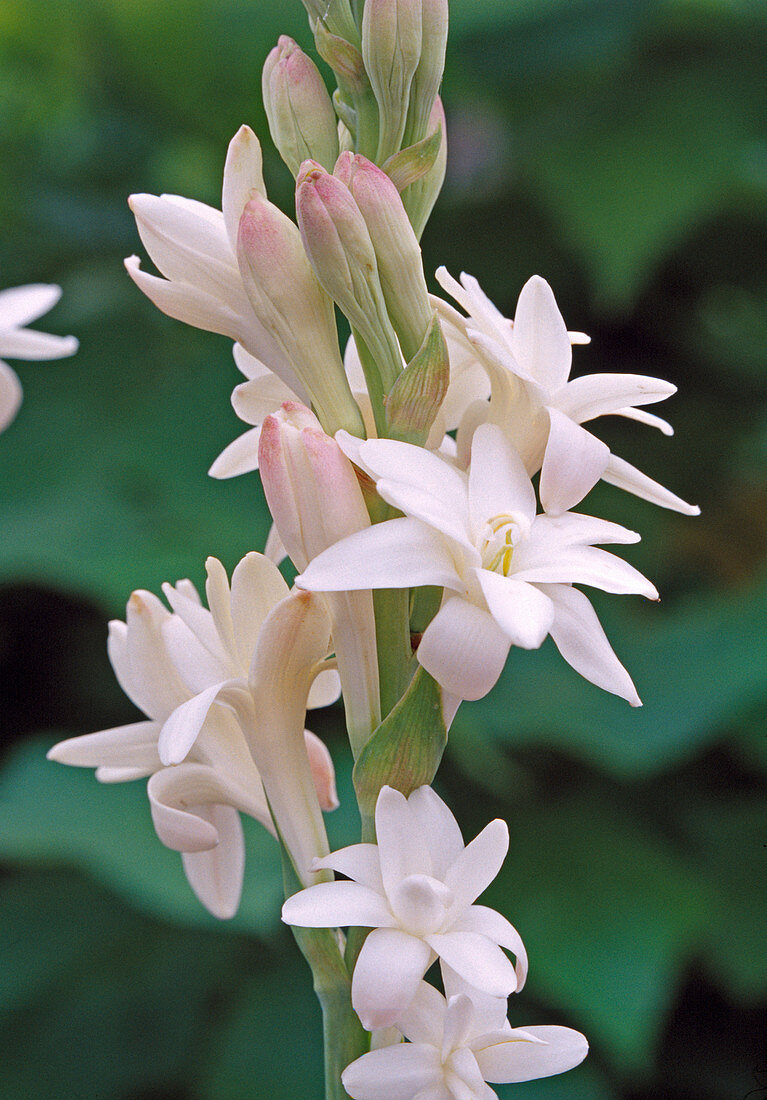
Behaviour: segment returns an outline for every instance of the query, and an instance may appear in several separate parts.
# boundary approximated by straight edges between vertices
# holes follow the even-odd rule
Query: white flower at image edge
[[[487,999],[475,999],[461,992],[450,996],[452,983],[446,977],[447,998],[423,981],[411,1004],[398,1021],[398,1028],[410,1042],[393,1044],[369,1052],[349,1065],[342,1075],[342,1083],[352,1100],[498,1100],[497,1095],[485,1082],[518,1083],[563,1073],[581,1063],[589,1050],[584,1035],[564,1026],[527,1026],[513,1029],[505,1018],[505,1001],[494,1005]]]
[[[437,957],[473,987],[495,997],[505,997],[523,986],[527,968],[526,951],[518,933],[502,914],[474,902],[496,876],[508,851],[509,837],[505,822],[493,821],[466,847],[456,821],[446,804],[426,785],[407,797],[387,785],[380,791],[375,814],[377,844],[362,843],[341,849],[314,863],[315,868],[331,868],[352,880],[318,884],[296,894],[286,901],[281,915],[286,923],[303,927],[373,927],[360,952],[352,978],[352,1005],[367,1030],[388,1027],[396,1022],[414,998],[424,974]],[[512,966],[502,947],[516,955],[516,967]]]
[[[468,475],[424,448],[385,439],[360,442],[341,432],[336,436],[351,458],[375,480],[379,496],[405,514],[350,536],[317,556],[296,580],[297,586],[316,591],[437,585],[446,589],[441,608],[425,630],[416,654],[420,663],[447,692],[467,700],[484,696],[499,678],[511,645],[537,649],[549,633],[566,661],[586,679],[638,706],[640,701],[630,677],[613,652],[587,596],[571,586],[577,582],[617,594],[637,593],[657,600],[657,590],[635,568],[592,543],[635,543],[640,535],[616,524],[581,514],[536,515],[535,493],[521,459],[498,426],[484,423],[475,431]]]
[[[57,336],[26,329],[27,325],[52,309],[61,296],[61,289],[56,285],[33,284],[0,291],[0,357],[24,360],[49,360],[71,355],[78,350],[78,340],[72,336]],[[12,421],[20,405],[22,396],[21,386],[15,372],[0,358],[0,431],[4,430]]]

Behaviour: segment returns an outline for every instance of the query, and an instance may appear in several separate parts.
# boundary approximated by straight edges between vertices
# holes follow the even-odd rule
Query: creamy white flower
[[[203,715],[198,700],[227,677],[233,690],[247,698],[248,667],[268,612],[287,595],[287,587],[275,568],[258,554],[247,555],[233,573],[231,593],[224,569],[215,558],[208,561],[208,596],[212,611],[205,610],[191,581],[182,581],[168,591],[181,613],[170,612],[151,592],[134,591],[127,606],[126,622],[110,622],[108,654],[124,692],[147,716],[148,720],[63,741],[50,749],[49,758],[66,764],[96,768],[96,778],[105,783],[149,777],[148,792],[156,832],[165,845],[181,852],[187,878],[203,904],[217,917],[232,917],[238,908],[244,864],[244,847],[239,811],[249,814],[274,833],[274,826],[264,793],[262,778],[234,709],[209,706]],[[324,809],[337,806],[332,766],[326,747],[312,733],[305,731],[306,751]],[[317,683],[314,705],[325,705],[338,695],[337,675],[323,673]]]
[[[699,507],[690,505],[614,454],[581,424],[607,414],[619,415],[658,427],[666,434],[673,434],[669,424],[641,407],[672,396],[677,387],[657,378],[624,374],[595,374],[569,380],[573,344],[589,341],[582,333],[568,333],[549,284],[539,276],[532,277],[521,290],[513,323],[501,314],[470,275],[462,274],[460,284],[442,267],[436,273],[438,281],[469,315],[465,318],[445,302],[435,299],[452,358],[472,358],[484,368],[492,386],[489,406],[475,387],[464,394],[466,403],[458,447],[466,453],[474,427],[485,420],[501,425],[522,457],[530,475],[541,469],[540,492],[543,506],[548,513],[564,512],[582,499],[600,479],[662,506],[690,515],[699,515]]]
[[[447,998],[422,981],[412,1002],[397,1024],[409,1042],[397,1043],[371,1051],[349,1065],[342,1074],[342,1083],[352,1100],[497,1100],[497,1094],[485,1082],[518,1083],[554,1075],[572,1069],[584,1059],[588,1051],[587,1040],[578,1032],[562,1026],[534,1026],[513,1029],[505,1018],[505,1004],[498,1015],[464,993],[452,993],[446,981]]]
[[[521,460],[499,427],[484,423],[474,433],[469,474],[421,448],[388,439],[361,442],[339,433],[338,437],[348,454],[375,480],[380,496],[405,515],[352,535],[315,558],[295,581],[300,587],[320,591],[343,589],[437,585],[445,589],[441,608],[424,633],[417,652],[419,662],[450,694],[473,700],[486,694],[499,678],[511,645],[536,649],[550,633],[564,658],[585,678],[639,706],[639,699],[629,676],[613,652],[586,596],[571,586],[577,582],[618,594],[636,593],[657,599],[656,588],[632,566],[592,544],[638,542],[639,535],[616,524],[580,514],[536,515],[535,492]]]
[[[25,360],[47,360],[65,357],[77,352],[78,342],[74,336],[61,337],[27,329],[27,325],[52,309],[61,296],[61,288],[54,285],[32,284],[0,291],[0,357]],[[4,430],[15,417],[22,399],[22,390],[17,376],[10,366],[0,358],[0,431]]]
[[[437,956],[475,988],[500,998],[523,987],[528,962],[520,935],[504,917],[485,906],[472,904],[496,876],[508,850],[508,829],[502,820],[494,820],[466,847],[457,824],[446,804],[428,787],[420,787],[408,797],[385,785],[378,798],[375,817],[377,844],[358,844],[340,850],[315,863],[317,868],[332,868],[352,880],[318,884],[287,899],[282,914],[284,922],[304,927],[372,926],[359,955],[352,978],[352,1004],[366,1029],[386,1028],[398,1021],[416,994],[423,975]],[[512,966],[501,947],[516,955],[516,967]]]

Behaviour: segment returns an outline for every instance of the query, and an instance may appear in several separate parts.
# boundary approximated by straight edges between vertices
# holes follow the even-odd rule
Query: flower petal
[[[469,931],[481,934],[513,953],[516,960],[515,971],[517,978],[517,993],[523,986],[527,977],[528,963],[527,953],[522,940],[518,932],[503,915],[488,907],[481,905],[473,905],[458,918],[453,927],[453,931]]]
[[[0,330],[0,354],[9,358],[25,360],[48,360],[62,358],[73,354],[78,350],[79,342],[74,336],[58,336],[27,329]]]
[[[352,1005],[366,1030],[391,1026],[412,1001],[432,957],[431,949],[424,941],[395,928],[377,927],[366,938],[356,963],[352,980]]]
[[[539,276],[533,276],[523,287],[517,303],[511,342],[513,354],[523,368],[541,384],[550,390],[565,383],[569,375],[572,360],[571,343],[566,327],[549,284]]]
[[[282,907],[282,919],[285,923],[302,927],[329,928],[358,926],[365,927],[393,927],[396,923],[381,895],[369,887],[354,882],[340,881],[318,883],[289,897]],[[324,858],[313,863],[314,868],[328,866],[328,859]]]
[[[29,284],[22,286],[8,288],[0,291],[0,326],[3,330],[25,326],[51,310],[59,300],[62,292],[60,286],[49,284]]]
[[[212,804],[231,805],[232,795],[229,784],[211,766],[195,763],[185,763],[177,767],[161,769],[150,778],[147,787],[155,828],[158,836],[165,845],[175,850],[191,852],[209,850],[220,841],[217,826],[199,811],[200,807]]]
[[[398,1044],[366,1053],[352,1063],[342,1072],[341,1080],[346,1093],[354,1100],[415,1100],[416,1096],[425,1100],[450,1100],[450,1094],[441,1084],[443,1076],[439,1053],[433,1046],[422,1044]]]
[[[185,874],[197,897],[209,912],[219,919],[231,919],[238,910],[241,896],[245,857],[245,848],[240,815],[234,808],[224,805],[209,805],[195,808],[200,817],[209,821],[217,831],[219,842],[214,849],[196,852],[182,852],[182,860]]]
[[[495,517],[520,513],[531,523],[535,517],[536,507],[535,492],[522,460],[497,425],[488,423],[479,425],[473,436],[471,450],[471,463],[469,473],[469,503],[472,529],[476,539],[481,536],[487,523]]]
[[[451,908],[451,913],[455,919],[466,907],[470,906],[496,877],[508,852],[509,842],[508,826],[500,819],[496,819],[487,825],[464,850],[450,868],[445,877],[445,883],[452,891],[455,899]]]
[[[442,880],[449,869],[464,851],[464,843],[458,823],[449,808],[430,786],[424,785],[411,793],[408,799],[409,815],[415,831],[423,837],[431,859],[431,875]]]
[[[508,655],[510,641],[489,612],[462,598],[452,597],[446,600],[424,633],[417,651],[418,661],[440,685],[452,694],[464,699],[477,699],[486,695],[498,680]]]
[[[634,707],[640,706],[641,702],[630,676],[615,654],[588,598],[581,592],[567,585],[548,585],[543,587],[552,600],[555,610],[554,621],[550,633],[562,656],[579,674],[596,685],[625,699]]]
[[[217,683],[199,693],[175,709],[163,725],[158,742],[159,754],[164,766],[178,764],[185,759],[201,731],[210,710],[230,690],[239,686],[238,681],[229,680]]]
[[[370,843],[360,843],[343,848],[315,861],[314,867],[335,870],[358,883],[369,888],[381,896],[383,891],[378,845]]]
[[[485,1079],[497,1083],[518,1083],[550,1076],[569,1070],[582,1062],[588,1052],[588,1043],[583,1035],[569,1028],[553,1025],[536,1025],[518,1029],[543,1042],[531,1042],[511,1036],[506,1042],[493,1044],[481,1050],[474,1049],[475,1056]]]
[[[312,560],[295,582],[298,587],[313,591],[339,591],[378,588],[398,588],[434,585],[453,588],[462,586],[444,539],[419,520],[404,517],[386,521],[355,533],[329,547]]]
[[[553,619],[553,609],[550,599],[536,587],[512,576],[506,577],[485,569],[477,569],[476,574],[492,616],[511,643],[525,649],[538,649],[549,632]]]
[[[0,360],[0,431],[4,430],[14,419],[22,400],[22,388],[16,373],[5,363]]]
[[[616,414],[636,421],[658,429],[665,435],[670,437],[674,435],[674,430],[672,425],[664,419],[654,414],[647,412],[643,409],[639,409],[627,407],[616,411]]]
[[[612,454],[602,479],[606,482],[660,506],[691,516],[700,515],[699,506],[689,504],[625,461]]]
[[[471,985],[493,996],[507,996],[517,988],[517,978],[513,966],[500,947],[485,936],[474,932],[449,932],[442,934],[433,934],[425,937],[425,941],[445,962]]]
[[[222,205],[223,217],[232,252],[236,252],[239,221],[246,204],[253,196],[253,189],[265,198],[266,194],[262,171],[262,157],[260,144],[257,137],[250,127],[243,124],[229,143],[223,176]]]
[[[64,740],[53,746],[47,753],[47,759],[69,765],[88,767],[98,767],[105,766],[135,769],[139,774],[148,775],[160,768],[161,764],[157,749],[157,741],[160,729],[159,722],[143,721]]]
[[[567,511],[582,500],[604,474],[610,455],[609,448],[594,436],[553,407],[549,407],[550,432],[543,459],[539,489],[542,505],[547,513],[560,514]]]
[[[209,476],[218,479],[225,479],[258,470],[258,452],[261,430],[260,425],[242,434],[230,443],[213,462],[208,471]]]
[[[235,646],[234,653],[245,670],[249,667],[263,625],[274,606],[288,595],[289,588],[275,564],[264,555],[251,551],[244,556],[234,569],[231,581],[231,613]]]
[[[652,377],[628,374],[604,374],[586,375],[570,381],[552,397],[552,403],[565,415],[579,424],[600,416],[619,413],[626,407],[631,408],[664,400],[676,392],[677,387],[671,383]]]
[[[542,557],[537,561],[532,555],[514,571],[515,578],[537,584],[544,583],[580,583],[618,594],[641,594],[650,599],[659,599],[656,588],[635,568],[609,552],[590,546],[577,546],[561,549],[547,560]]]

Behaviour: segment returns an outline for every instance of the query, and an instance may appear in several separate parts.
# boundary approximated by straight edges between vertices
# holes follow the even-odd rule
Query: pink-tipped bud
[[[292,364],[323,424],[333,432],[346,425],[353,434],[364,434],[361,415],[352,395],[340,358],[332,303],[317,282],[306,256],[299,231],[295,224],[275,206],[259,195],[246,204],[239,226],[237,254],[243,285],[256,314]]]
[[[388,392],[401,370],[402,364],[395,333],[389,318],[379,277],[375,250],[363,216],[343,179],[328,173],[315,162],[307,161],[302,167],[297,180],[296,203],[297,216],[305,249],[317,277],[324,288],[338,304],[368,346],[382,381],[381,387],[384,393]],[[351,154],[345,153],[339,159],[342,165],[347,163]]]
[[[397,188],[385,172],[361,155],[347,156],[344,172],[352,195],[365,221],[375,252],[380,281],[389,315],[397,334],[404,357],[408,362],[414,357],[422,343],[432,317],[419,245]]]
[[[336,116],[328,93],[317,67],[292,39],[283,35],[266,59],[262,75],[263,101],[273,141],[286,164],[295,177],[303,160],[313,159],[330,169],[336,159],[338,148]]]
[[[304,736],[311,772],[321,809],[326,813],[339,807],[333,762],[325,743],[309,730],[304,730]]]

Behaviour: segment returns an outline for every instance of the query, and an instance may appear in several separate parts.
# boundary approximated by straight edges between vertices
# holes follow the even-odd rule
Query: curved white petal
[[[142,270],[139,258],[134,255],[125,259],[124,264],[128,274],[141,291],[152,301],[155,306],[168,316],[197,328],[227,336],[239,341],[246,329],[242,319],[224,300],[187,282],[169,280],[155,276]]]
[[[217,659],[207,650],[197,636],[179,615],[175,614],[162,624],[162,640],[168,656],[186,689],[185,694],[187,698],[217,683],[229,678],[234,673],[227,658]]]
[[[365,1053],[345,1069],[341,1076],[343,1087],[352,1100],[418,1100],[451,1100],[450,1094],[441,1084],[443,1077],[439,1052],[432,1046],[424,1044],[400,1044]]]
[[[579,424],[600,416],[619,413],[624,409],[664,400],[676,392],[677,387],[669,382],[652,377],[628,374],[605,374],[586,375],[570,381],[560,390],[552,396],[552,404],[565,415]]]
[[[420,447],[393,440],[372,439],[363,442],[359,449],[359,457],[364,469],[376,480],[383,479],[394,484],[411,485],[448,502],[459,511],[466,508],[466,483],[463,475],[440,457]]]
[[[219,666],[226,667],[229,657],[222,643],[217,627],[209,610],[201,605],[199,598],[195,599],[169,584],[164,582],[162,590],[170,606],[175,613],[185,624]]]
[[[588,1042],[582,1034],[569,1028],[553,1025],[537,1025],[518,1030],[531,1035],[540,1042],[531,1042],[515,1037],[518,1032],[514,1031],[507,1041],[490,1045],[483,1050],[474,1049],[478,1064],[486,1080],[498,1083],[519,1083],[565,1072],[581,1063],[588,1053]]]
[[[51,284],[29,284],[0,290],[0,334],[9,329],[24,326],[30,323],[51,310],[59,300],[62,292],[59,286]]]
[[[393,928],[396,923],[384,899],[372,889],[355,882],[337,881],[319,883],[297,893],[286,900],[282,909],[282,919],[285,923],[302,927],[348,927],[352,926]],[[327,866],[327,860],[323,859],[312,863],[316,867]]]
[[[476,899],[496,877],[508,852],[509,842],[508,826],[500,819],[496,819],[487,825],[456,859],[445,876],[445,883],[452,891],[455,899],[450,913],[455,916],[473,903]]]
[[[462,585],[443,538],[419,520],[404,517],[377,524],[353,534],[333,545],[313,559],[295,581],[298,587],[313,591],[340,591],[379,588],[397,588],[433,585],[455,588]]]
[[[161,721],[189,697],[189,692],[180,677],[168,652],[162,629],[172,618],[171,614],[154,594],[144,590],[137,590],[132,593],[126,608],[126,628],[124,634],[125,659],[121,670],[126,673],[127,694],[150,717]]]
[[[25,360],[48,360],[62,358],[73,354],[78,350],[79,342],[74,336],[59,336],[28,329],[12,329],[8,331],[0,331],[0,354],[9,358]]]
[[[647,412],[643,409],[639,409],[626,407],[616,411],[615,414],[644,424],[658,429],[665,435],[670,437],[674,435],[674,428],[668,421],[654,414]]]
[[[218,479],[225,479],[258,470],[258,452],[261,430],[260,425],[242,434],[230,443],[213,462],[208,471],[209,476]]]
[[[342,848],[314,862],[315,867],[335,870],[358,883],[371,889],[379,895],[383,895],[383,883],[381,875],[378,845],[370,843],[361,843]]]
[[[246,204],[253,196],[254,190],[265,198],[266,194],[262,170],[262,157],[260,144],[256,135],[250,127],[243,124],[232,139],[228,147],[223,176],[222,201],[222,212],[227,234],[232,251],[236,253],[239,221]]]
[[[331,668],[321,670],[314,680],[311,687],[307,703],[307,709],[312,709],[330,706],[340,698],[341,692],[340,678],[337,671]]]
[[[602,479],[606,482],[660,506],[691,516],[696,516],[700,514],[699,506],[689,504],[625,461],[612,454]]]
[[[403,880],[412,875],[430,874],[432,869],[427,840],[414,829],[414,822],[408,799],[399,791],[389,786],[383,786],[378,796],[375,812],[375,823],[382,880],[387,897],[391,897]]]
[[[553,619],[553,609],[550,599],[536,587],[512,576],[507,577],[485,569],[477,569],[476,574],[486,600],[490,614],[512,644],[527,649],[538,649],[549,632]]]
[[[22,388],[16,373],[5,363],[0,360],[0,432],[4,430],[14,419],[22,400]]]
[[[632,544],[640,541],[640,534],[617,524],[580,513],[569,512],[559,515],[538,515],[522,552],[531,558],[534,552],[543,556],[555,549],[581,545],[602,544]]]
[[[307,403],[304,394],[298,395],[284,382],[270,371],[266,375],[249,380],[235,387],[231,399],[232,406],[240,419],[252,425],[260,425],[266,417],[277,410],[284,402],[300,400]]]
[[[447,1006],[446,998],[436,988],[422,980],[411,1003],[398,1020],[398,1028],[411,1043],[425,1043],[441,1049],[444,1030],[444,1022]],[[504,1009],[504,1019],[506,1014]]]
[[[352,980],[352,1005],[366,1030],[391,1026],[408,1006],[417,992],[420,981],[427,969],[432,958],[431,950],[425,942],[398,929],[378,927],[366,937],[355,967]]]
[[[550,286],[541,276],[532,276],[521,290],[516,309],[511,343],[514,356],[525,369],[541,384],[551,390],[567,381],[571,367],[572,355],[570,338]]]
[[[448,932],[426,936],[425,941],[436,954],[471,985],[493,996],[507,996],[517,989],[517,977],[513,966],[500,947],[485,936],[474,932]]]
[[[231,615],[235,648],[234,652],[244,670],[249,668],[261,629],[272,609],[288,595],[289,588],[275,564],[264,555],[251,551],[244,556],[234,569],[231,581]]]
[[[519,580],[525,580],[534,583],[581,583],[617,594],[639,594],[651,599],[659,599],[656,588],[635,568],[609,552],[590,546],[576,546],[561,549],[547,559],[542,555],[536,559],[532,555],[514,570],[514,576]]]
[[[498,426],[489,423],[480,425],[474,432],[471,449],[471,463],[469,471],[469,505],[472,529],[476,539],[481,536],[487,523],[495,517],[520,513],[532,524],[536,509],[535,493],[522,460]]]
[[[202,851],[211,849],[220,841],[216,825],[199,813],[199,808],[211,804],[229,804],[231,800],[229,786],[211,767],[195,763],[186,763],[174,768],[163,768],[150,778],[147,787],[153,821],[158,837],[167,847],[180,851]]]
[[[517,978],[517,993],[523,986],[527,976],[528,960],[526,949],[518,932],[503,915],[492,909],[483,905],[472,905],[469,909],[464,911],[453,926],[453,931],[468,931],[478,933],[512,952],[516,960],[515,971]]]
[[[237,681],[224,681],[207,688],[175,709],[163,725],[158,742],[159,754],[164,766],[178,764],[185,759],[201,731],[210,710],[232,686],[238,686]]]
[[[539,489],[542,504],[546,513],[559,514],[567,511],[582,500],[604,474],[610,455],[609,447],[555,408],[548,407],[550,430],[542,465]]]
[[[89,767],[109,766],[114,768],[135,769],[142,774],[150,774],[162,766],[157,749],[157,741],[160,729],[159,723],[152,721],[143,721],[64,740],[53,746],[47,753],[47,759],[69,765]]]
[[[197,897],[209,912],[219,919],[231,919],[238,910],[241,896],[245,858],[245,848],[240,815],[233,807],[222,805],[209,805],[196,808],[199,815],[209,821],[218,832],[219,842],[214,849],[196,852],[182,852],[182,862],[186,876]]]
[[[554,604],[555,616],[550,633],[561,655],[580,675],[600,687],[627,700],[633,706],[640,706],[641,702],[630,676],[613,651],[589,599],[581,592],[567,585],[546,585],[545,589]]]
[[[339,807],[335,777],[335,771],[332,758],[327,747],[322,740],[309,730],[304,730],[304,738],[311,772],[321,810],[329,812]]]
[[[446,600],[424,633],[417,651],[418,661],[439,684],[452,694],[463,699],[478,699],[487,694],[497,681],[503,669],[510,646],[510,640],[497,624],[490,613],[464,599],[453,597]]]
[[[408,806],[411,820],[415,831],[423,838],[430,855],[431,865],[431,874],[442,880],[449,869],[464,851],[463,839],[457,821],[448,807],[430,786],[424,785],[411,793],[408,799]]]

